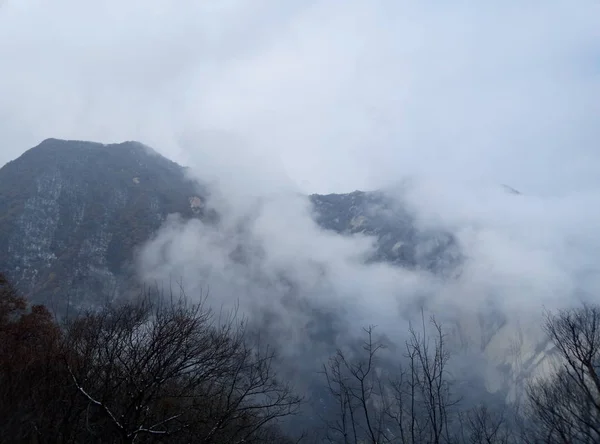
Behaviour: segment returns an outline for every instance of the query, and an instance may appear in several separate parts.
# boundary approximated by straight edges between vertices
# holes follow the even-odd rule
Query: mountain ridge
[[[16,286],[34,302],[44,303],[59,314],[74,310],[90,309],[108,300],[137,292],[141,283],[136,268],[136,258],[140,248],[153,238],[172,214],[179,214],[182,221],[196,220],[218,228],[220,215],[210,206],[211,189],[191,179],[186,169],[138,142],[125,142],[117,144],[47,139],[0,169],[0,272],[4,272]],[[451,233],[419,228],[414,215],[401,203],[380,191],[356,191],[350,193],[306,196],[312,208],[313,219],[320,228],[341,236],[368,236],[374,240],[373,255],[365,259],[366,263],[380,262],[395,267],[427,273],[439,280],[457,281],[464,258],[459,242]],[[473,342],[492,362],[494,385],[487,385],[495,391],[515,393],[523,375],[534,370],[544,359],[544,350],[539,351],[536,344],[524,343],[519,347],[533,367],[524,369],[510,354],[513,340],[504,320],[492,313],[485,320],[462,317],[455,328],[459,337],[470,341],[481,336],[481,343]],[[231,260],[243,265],[244,255],[253,252],[233,249]],[[303,307],[315,316],[314,307]]]
[[[76,288],[74,300],[90,300],[82,296],[84,292],[114,294],[124,280],[132,278],[134,270],[127,271],[127,279],[119,277],[121,271],[132,267],[136,249],[158,230],[168,214],[179,213],[185,218],[198,218],[215,221],[217,216],[213,211],[207,219],[206,202],[210,194],[208,188],[188,178],[187,169],[173,162],[142,143],[131,141],[113,144],[50,138],[43,141],[0,169],[0,249],[2,256],[0,266],[23,292],[42,302],[64,290]],[[364,234],[376,237],[378,245],[377,252],[370,260],[388,262],[398,266],[427,269],[441,273],[460,257],[456,243],[448,233],[421,233],[416,230],[409,214],[398,206],[394,207],[383,193],[356,191],[348,194],[311,195],[307,197],[314,209],[316,222],[323,228],[344,235]],[[427,249],[417,249],[427,235],[433,240]],[[67,286],[54,287],[53,282],[66,282]],[[100,284],[105,279],[109,286]]]
[[[188,179],[179,165],[159,155],[150,155],[148,148],[137,142],[126,142],[107,145],[94,142],[47,139],[0,169],[0,269],[4,269],[20,290],[37,300],[48,302],[48,297],[79,288],[74,296],[75,300],[84,299],[83,292],[112,294],[119,285],[117,276],[122,267],[126,268],[137,245],[147,240],[169,214],[177,212],[191,218],[203,216],[204,210],[201,203],[205,197],[199,185]]]

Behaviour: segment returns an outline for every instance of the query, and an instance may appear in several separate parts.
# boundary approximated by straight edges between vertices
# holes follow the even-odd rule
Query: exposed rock
[[[377,252],[371,260],[382,261],[405,267],[425,269],[442,275],[453,273],[461,260],[460,248],[451,233],[440,231],[424,231],[417,228],[413,217],[399,202],[380,192],[368,192],[357,191],[347,194],[312,195],[311,200],[315,208],[315,218],[322,227],[347,235],[360,233],[377,237]]]
[[[45,302],[56,309],[63,309],[68,298],[74,306],[103,302],[95,298],[110,297],[123,290],[122,286],[130,275],[136,247],[150,238],[170,213],[180,213],[185,217],[204,217],[204,208],[200,203],[203,192],[196,183],[186,179],[183,168],[136,142],[109,145],[87,142],[48,139],[0,169],[0,269],[6,272],[19,288],[35,300]]]

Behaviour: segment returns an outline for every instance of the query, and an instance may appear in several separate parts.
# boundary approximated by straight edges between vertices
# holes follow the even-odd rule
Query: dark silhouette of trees
[[[365,330],[366,336],[361,355],[352,360],[341,349],[333,356],[323,370],[329,392],[338,407],[336,417],[327,421],[327,438],[328,442],[353,443],[363,442],[376,443],[448,443],[454,440],[451,423],[455,415],[454,408],[457,402],[451,391],[451,381],[447,367],[450,356],[445,347],[445,337],[440,324],[433,318],[429,322],[434,331],[431,337],[423,316],[420,332],[411,326],[409,333],[409,338],[405,343],[404,359],[407,364],[395,374],[388,374],[380,365],[378,353],[385,347],[373,339],[373,326]]]
[[[499,411],[495,411],[484,405],[479,405],[465,412],[461,412],[459,416],[460,426],[460,438],[457,442],[473,444],[507,444],[519,442],[519,429],[512,428],[504,408]]]
[[[557,362],[554,373],[549,376],[542,376],[529,385],[527,392],[529,401],[528,415],[533,429],[530,433],[531,440],[536,442],[555,443],[600,443],[600,306],[584,305],[578,308],[560,310],[555,314],[547,313],[544,328],[554,346]]]
[[[252,442],[258,439],[261,429],[282,417],[295,414],[300,402],[288,385],[277,380],[273,367],[275,356],[272,350],[256,341],[251,346],[243,321],[238,321],[235,315],[220,320],[201,304],[189,305],[184,299],[164,305],[147,300],[104,310],[97,314],[91,313],[68,325],[66,335],[69,351],[74,355],[68,359],[68,370],[73,383],[91,409],[88,425],[91,434],[109,431],[122,442],[142,441],[147,438],[165,436],[193,438],[195,442]]]
[[[279,381],[274,371],[275,353],[268,345],[262,343],[259,336],[248,334],[244,321],[234,314],[217,316],[201,303],[191,304],[184,298],[166,300],[148,295],[135,301],[86,313],[60,327],[44,307],[29,305],[4,278],[0,279],[0,442],[69,443],[89,442],[108,443],[159,442],[238,443],[287,442],[278,425],[278,420],[297,413],[301,400],[284,381]]]
[[[0,274],[0,419],[0,440],[8,442],[22,442],[27,441],[42,442],[46,441],[41,434],[50,429],[56,430],[62,419],[60,413],[69,402],[69,394],[64,385],[64,375],[60,357],[60,346],[61,332],[46,308],[38,305],[30,307],[25,299]],[[57,397],[58,392],[63,396]]]
[[[302,401],[287,383],[276,376],[277,358],[274,350],[235,313],[214,313],[203,301],[192,303],[185,296],[164,298],[152,292],[145,292],[139,299],[83,313],[61,325],[44,306],[30,305],[0,274],[0,443],[290,443],[281,422],[297,413]],[[376,337],[374,327],[364,329],[364,340],[358,347],[338,350],[323,367],[323,375],[329,401],[325,427],[323,439],[315,437],[309,442],[350,443],[433,443],[437,444],[600,443],[600,306],[585,305],[547,314],[544,328],[554,348],[548,353],[557,365],[528,384],[525,403],[517,410],[479,405],[462,406],[448,369],[451,358],[442,326],[432,318],[428,324],[423,315],[418,329],[412,326],[400,352],[402,365],[398,367],[390,357],[395,350]]]
[[[376,373],[377,353],[384,345],[373,341],[373,326],[365,330],[367,338],[362,347],[363,355],[351,362],[340,349],[324,367],[323,373],[326,379],[329,393],[335,400],[337,407],[337,418],[328,422],[328,441],[333,442],[341,442],[345,443],[362,441],[379,442],[384,434],[381,425],[383,417],[382,412],[375,406],[376,398],[382,396],[381,387],[381,379]]]

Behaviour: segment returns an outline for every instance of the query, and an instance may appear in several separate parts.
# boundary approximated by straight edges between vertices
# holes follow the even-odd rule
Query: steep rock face
[[[208,191],[185,177],[184,169],[136,141],[107,145],[89,142],[48,139],[0,169],[0,270],[5,271],[21,290],[38,301],[59,305],[67,299],[74,305],[88,304],[117,293],[133,273],[132,267],[135,251],[156,232],[168,214],[179,213],[185,218],[208,216],[204,206]],[[317,223],[324,228],[345,235],[360,233],[375,236],[379,245],[372,261],[386,261],[402,267],[423,268],[439,274],[453,269],[460,260],[459,249],[451,235],[446,233],[420,232],[407,212],[381,193],[357,193],[310,196]]]
[[[413,215],[395,199],[384,193],[356,191],[348,194],[310,195],[315,212],[315,219],[324,228],[346,235],[363,234],[374,236],[376,240],[376,252],[370,260],[390,263],[401,267],[428,271],[450,283],[456,278],[460,278],[464,258],[458,240],[449,232],[420,229]],[[533,376],[548,372],[550,347],[537,322],[529,324],[515,313],[510,316],[494,306],[494,298],[502,295],[488,295],[491,304],[480,311],[462,312],[455,310],[437,314],[449,330],[453,348],[462,352],[470,364],[460,370],[461,374],[472,374],[471,382],[480,378],[484,387],[468,389],[481,396],[481,390],[496,393],[514,400],[523,395],[525,383]],[[521,194],[512,188],[504,186],[506,192],[516,196]]]
[[[168,214],[177,212],[186,217],[201,217],[204,212],[202,203],[205,197],[195,184],[186,179],[183,168],[136,142],[107,145],[85,142],[48,139],[0,169],[0,269],[6,272],[19,288],[35,300],[49,303],[60,309],[67,298],[75,305],[91,303],[97,296],[107,297],[116,292],[125,280],[137,246],[149,238],[159,227]]]
[[[184,168],[168,160],[141,144],[132,142],[110,145],[87,142],[48,139],[0,169],[0,271],[6,273],[19,289],[36,301],[47,303],[60,313],[68,306],[87,307],[101,303],[105,298],[127,291],[129,284],[135,284],[133,266],[137,248],[150,239],[170,213],[180,213],[184,219],[199,218],[206,222],[215,222],[218,216],[205,208],[209,191],[186,178]],[[459,274],[463,258],[457,241],[450,233],[419,229],[412,215],[398,202],[383,193],[358,191],[348,194],[310,195],[316,222],[322,227],[345,236],[364,234],[375,237],[377,247],[371,261],[387,262],[397,266],[426,271],[452,279]],[[501,315],[492,314],[485,319],[457,316],[456,335],[484,354],[495,367],[486,379],[490,390],[504,392],[518,388],[521,378],[539,366],[546,354],[545,345],[530,332],[522,332],[520,342],[515,342],[514,329]],[[330,319],[321,324],[331,327]]]
[[[315,219],[321,227],[346,235],[351,235],[359,233],[375,237],[377,241],[377,251],[371,260],[391,263],[398,266],[423,269],[440,274],[449,274],[459,265],[461,258],[460,249],[456,240],[450,233],[430,230],[425,231],[418,228],[412,215],[395,200],[381,192],[368,192],[357,191],[346,194],[312,195],[310,199],[315,209]]]

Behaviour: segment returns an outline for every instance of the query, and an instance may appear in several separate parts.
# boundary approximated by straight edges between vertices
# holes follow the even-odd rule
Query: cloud
[[[339,313],[338,335],[374,321],[387,332],[405,331],[401,311],[419,298],[429,299],[436,310],[460,315],[465,337],[482,339],[479,313],[535,316],[543,305],[553,307],[577,297],[592,297],[600,287],[597,271],[599,178],[600,52],[599,2],[593,0],[542,2],[531,1],[459,2],[373,0],[280,2],[275,0],[169,1],[164,0],[83,2],[72,0],[7,0],[0,9],[0,60],[6,61],[0,73],[0,164],[17,156],[27,148],[48,137],[103,141],[139,140],[191,168],[202,180],[212,182],[215,192],[210,204],[226,216],[217,228],[173,218],[143,250],[142,271],[148,279],[182,275],[190,290],[208,287],[228,304],[239,299],[250,313],[272,313],[263,319],[301,348],[324,324],[311,322],[324,313]],[[459,279],[444,280],[426,273],[361,262],[373,247],[371,238],[343,238],[321,231],[312,221],[308,204],[298,193],[347,191],[385,187],[411,209],[419,227],[449,230],[457,237],[467,258]],[[523,196],[506,195],[494,188],[503,182],[518,188]],[[496,347],[504,353],[518,319]],[[406,188],[398,189],[397,183],[412,177]]]
[[[88,5],[72,0],[52,1],[7,1],[0,10],[0,57],[9,63],[0,73],[2,158],[5,162],[47,136],[112,141],[138,139],[183,162],[214,154],[197,143],[194,154],[182,146],[182,134],[216,130],[246,141],[239,150],[260,150],[283,164],[291,179],[305,190],[326,192],[379,187],[409,173],[506,183],[536,193],[556,193],[563,189],[597,185],[599,153],[596,148],[600,85],[597,66],[600,49],[596,19],[600,7],[596,1],[568,2],[490,2],[470,6],[463,2],[407,1],[293,2],[228,0],[222,2],[106,1]]]
[[[207,203],[223,216],[217,225],[204,224],[197,220],[186,222],[174,216],[142,250],[139,266],[142,279],[164,281],[180,278],[191,295],[210,289],[213,304],[230,308],[236,305],[281,346],[288,362],[301,362],[295,370],[309,376],[334,348],[358,340],[362,326],[377,325],[380,332],[400,344],[405,337],[409,321],[414,321],[421,306],[444,322],[451,333],[451,341],[461,352],[484,358],[477,367],[491,390],[506,389],[506,375],[497,370],[499,365],[511,368],[514,382],[533,367],[522,368],[521,363],[538,354],[544,339],[539,328],[544,308],[552,310],[586,300],[596,301],[600,283],[597,263],[598,239],[593,233],[600,220],[600,215],[593,205],[599,195],[584,195],[562,199],[509,194],[499,187],[475,190],[465,187],[449,187],[444,183],[420,180],[385,191],[413,215],[416,228],[426,233],[439,230],[452,233],[457,239],[464,258],[457,273],[443,276],[421,269],[406,269],[383,263],[370,263],[366,260],[376,248],[376,239],[364,235],[340,236],[316,226],[308,199],[291,191],[256,196],[232,188],[229,182],[224,189],[215,184],[213,197]],[[416,248],[425,248],[432,239],[424,235]]]

